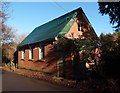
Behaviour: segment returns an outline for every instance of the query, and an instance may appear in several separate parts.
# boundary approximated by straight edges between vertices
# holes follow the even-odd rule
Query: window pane
[[[29,59],[32,59],[31,54],[31,50],[29,50]]]
[[[23,50],[22,49],[21,54],[22,59],[25,59],[25,50]]]
[[[32,47],[29,51],[29,59],[33,59],[33,49]]]
[[[43,59],[44,57],[44,47],[39,47],[39,59]]]

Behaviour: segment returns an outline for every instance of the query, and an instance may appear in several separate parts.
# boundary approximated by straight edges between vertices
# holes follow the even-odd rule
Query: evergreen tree
[[[109,15],[110,21],[111,25],[112,24],[116,31],[120,31],[120,1],[116,2],[98,2],[99,8],[99,12],[103,15]],[[98,0],[101,1],[103,0]]]

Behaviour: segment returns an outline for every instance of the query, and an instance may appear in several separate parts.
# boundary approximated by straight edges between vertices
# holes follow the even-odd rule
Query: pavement
[[[0,93],[2,92],[2,66],[0,66]]]
[[[66,87],[62,86],[54,85],[48,82],[47,82],[40,80],[30,78],[17,74],[3,70],[2,73],[1,75],[0,73],[0,77],[2,77],[2,91],[76,91],[76,89]]]

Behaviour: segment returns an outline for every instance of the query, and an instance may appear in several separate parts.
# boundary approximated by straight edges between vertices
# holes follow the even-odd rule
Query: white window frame
[[[39,60],[40,60],[44,59],[44,47],[39,47]]]
[[[25,50],[22,50],[21,53],[21,59],[25,59]]]
[[[31,49],[29,49],[29,59],[32,59]]]
[[[33,59],[34,54],[33,53],[33,48],[30,48],[29,51],[29,59]]]

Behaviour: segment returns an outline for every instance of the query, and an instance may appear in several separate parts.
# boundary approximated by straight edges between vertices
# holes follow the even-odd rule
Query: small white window
[[[39,60],[44,59],[44,47],[39,47]]]
[[[21,53],[21,59],[25,59],[25,50],[22,50]]]
[[[30,48],[29,53],[29,59],[33,59],[33,48]]]

